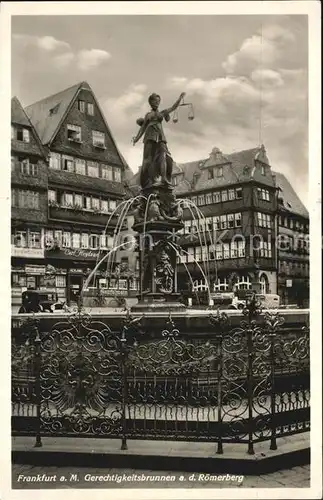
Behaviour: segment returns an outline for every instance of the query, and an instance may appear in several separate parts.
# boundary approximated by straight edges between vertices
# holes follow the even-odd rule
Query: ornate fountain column
[[[173,105],[160,111],[159,107],[161,100],[160,96],[154,93],[150,95],[148,99],[151,109],[144,117],[137,119],[137,123],[140,127],[137,134],[133,139],[134,146],[142,136],[144,144],[143,153],[143,160],[140,172],[141,195],[139,203],[135,211],[135,223],[132,229],[138,233],[138,244],[140,263],[140,286],[139,303],[133,308],[136,310],[177,309],[186,308],[179,301],[179,294],[177,288],[177,265],[176,232],[183,227],[181,211],[176,201],[172,185],[172,177],[173,161],[167,146],[167,142],[161,122],[170,120],[170,114],[177,110],[186,94],[182,92]]]
[[[138,311],[174,310],[185,309],[185,305],[180,302],[180,294],[177,288],[177,259],[178,251],[176,246],[178,237],[176,233],[183,228],[182,211],[178,205],[171,186],[159,184],[146,189],[142,189],[141,195],[143,196],[140,200],[135,211],[133,230],[139,233],[137,237],[139,254],[140,289],[137,303],[132,309]]]

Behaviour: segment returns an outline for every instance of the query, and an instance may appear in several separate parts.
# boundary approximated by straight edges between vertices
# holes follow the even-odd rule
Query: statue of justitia
[[[173,160],[167,146],[167,142],[162,125],[164,119],[167,123],[170,119],[170,114],[178,108],[186,93],[182,93],[173,105],[169,108],[159,111],[159,107],[161,99],[158,94],[153,93],[149,96],[148,101],[152,109],[146,114],[144,118],[140,118],[136,121],[140,128],[136,136],[132,140],[134,146],[143,135],[144,137],[143,141],[144,143],[143,160],[140,173],[140,180],[141,188],[144,189],[156,185],[170,186],[173,166]]]

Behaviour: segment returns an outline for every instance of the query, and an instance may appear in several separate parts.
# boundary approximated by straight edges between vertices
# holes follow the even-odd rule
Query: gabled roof
[[[64,118],[73,99],[78,91],[82,87],[87,88],[91,90],[86,82],[81,82],[58,93],[47,97],[37,102],[26,107],[25,110],[27,114],[34,126],[41,140],[44,145],[49,144],[56,134],[59,126]]]
[[[285,176],[284,174],[277,172],[272,172],[276,177],[276,184],[278,188],[280,188],[279,198],[282,198],[283,202],[283,209],[289,212],[297,214],[306,218],[310,217],[308,211],[294,190],[291,184]]]
[[[11,122],[17,124],[25,126],[30,127],[32,126],[20,102],[16,96],[11,99]]]
[[[218,148],[214,148],[207,159],[181,164],[177,164],[175,173],[184,172],[184,177],[183,182],[178,184],[175,189],[175,192],[185,192],[184,179],[192,185],[192,189],[186,189],[186,191],[196,191],[210,189],[214,189],[226,185],[247,181],[252,179],[274,187],[274,181],[264,146],[257,147],[228,154],[223,154]],[[223,166],[223,176],[210,179],[208,177],[208,169],[214,166]],[[268,175],[262,176],[255,167],[255,161],[259,161],[268,166]],[[192,183],[195,174],[196,176],[196,183]]]
[[[18,98],[16,96],[11,99],[11,122],[17,125],[21,125],[30,129],[35,139],[36,143],[24,143],[23,146],[16,141],[12,139],[12,148],[14,143],[15,145],[14,149],[23,152],[28,153],[26,152],[32,153],[39,154],[44,157],[46,156],[46,152],[43,146],[39,136],[35,128],[31,122],[25,111],[22,106]]]

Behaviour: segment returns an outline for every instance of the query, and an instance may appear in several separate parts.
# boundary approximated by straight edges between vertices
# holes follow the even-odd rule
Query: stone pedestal
[[[177,247],[177,232],[183,228],[182,217],[182,212],[173,193],[172,187],[158,185],[142,191],[140,200],[135,211],[135,222],[133,228],[138,234],[137,238],[139,254],[140,291],[138,298],[138,303],[131,309],[137,311],[154,311],[185,310],[185,305],[180,302],[180,294],[177,288],[177,256],[179,251]]]

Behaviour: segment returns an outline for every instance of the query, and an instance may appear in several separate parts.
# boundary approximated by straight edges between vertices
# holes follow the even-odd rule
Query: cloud
[[[280,62],[285,56],[285,51],[288,50],[295,40],[294,34],[288,29],[278,25],[268,25],[259,30],[257,34],[244,40],[239,50],[229,55],[222,65],[223,69],[229,74],[241,74],[250,73],[252,70],[260,65],[264,67],[271,68]]]
[[[106,99],[103,103],[103,107],[105,111],[109,121],[111,121],[116,129],[123,129],[126,127],[133,129],[137,126],[135,122],[137,118],[144,114],[146,110],[146,98],[147,86],[144,84],[132,84],[118,97]]]
[[[91,69],[110,59],[112,54],[104,50],[98,49],[91,49],[89,50],[82,50],[78,52],[77,57],[77,63],[79,68],[84,71]]]
[[[65,53],[55,56],[52,61],[54,66],[59,69],[63,69],[70,65],[75,58],[75,54],[74,56],[73,52],[65,52]]]
[[[97,67],[104,62],[111,58],[111,54],[105,50],[97,49],[84,49],[77,51],[73,51],[69,43],[64,41],[58,40],[52,36],[45,36],[41,37],[24,34],[13,34],[13,41],[20,54],[25,54],[32,49],[37,51],[35,58],[40,63],[42,59],[47,61],[47,64],[52,64],[55,69],[64,69],[68,66],[74,63],[79,70],[84,71]],[[47,58],[52,57],[52,59]]]
[[[307,126],[308,122],[307,109],[307,67],[299,67],[299,60],[295,59],[295,34],[285,27],[274,25],[264,26],[262,38],[259,32],[243,41],[238,51],[228,55],[222,66],[226,74],[212,79],[188,78],[178,74],[166,82],[169,89],[183,90],[187,92],[187,100],[193,102],[196,113],[196,119],[189,126],[183,119],[181,123],[182,134],[177,131],[170,131],[169,138],[172,143],[171,148],[174,158],[179,161],[184,161],[186,143],[193,144],[197,154],[192,153],[191,160],[199,160],[198,152],[204,150],[203,158],[217,145],[225,154],[236,150],[254,147],[262,142],[265,144],[272,167],[295,178],[296,189],[306,201],[307,177]]]
[[[70,44],[64,41],[57,40],[57,39],[51,36],[47,36],[39,37],[30,35],[22,34],[14,34],[12,39],[23,47],[32,45],[37,47],[43,50],[50,52],[63,49],[63,50],[70,49]]]

